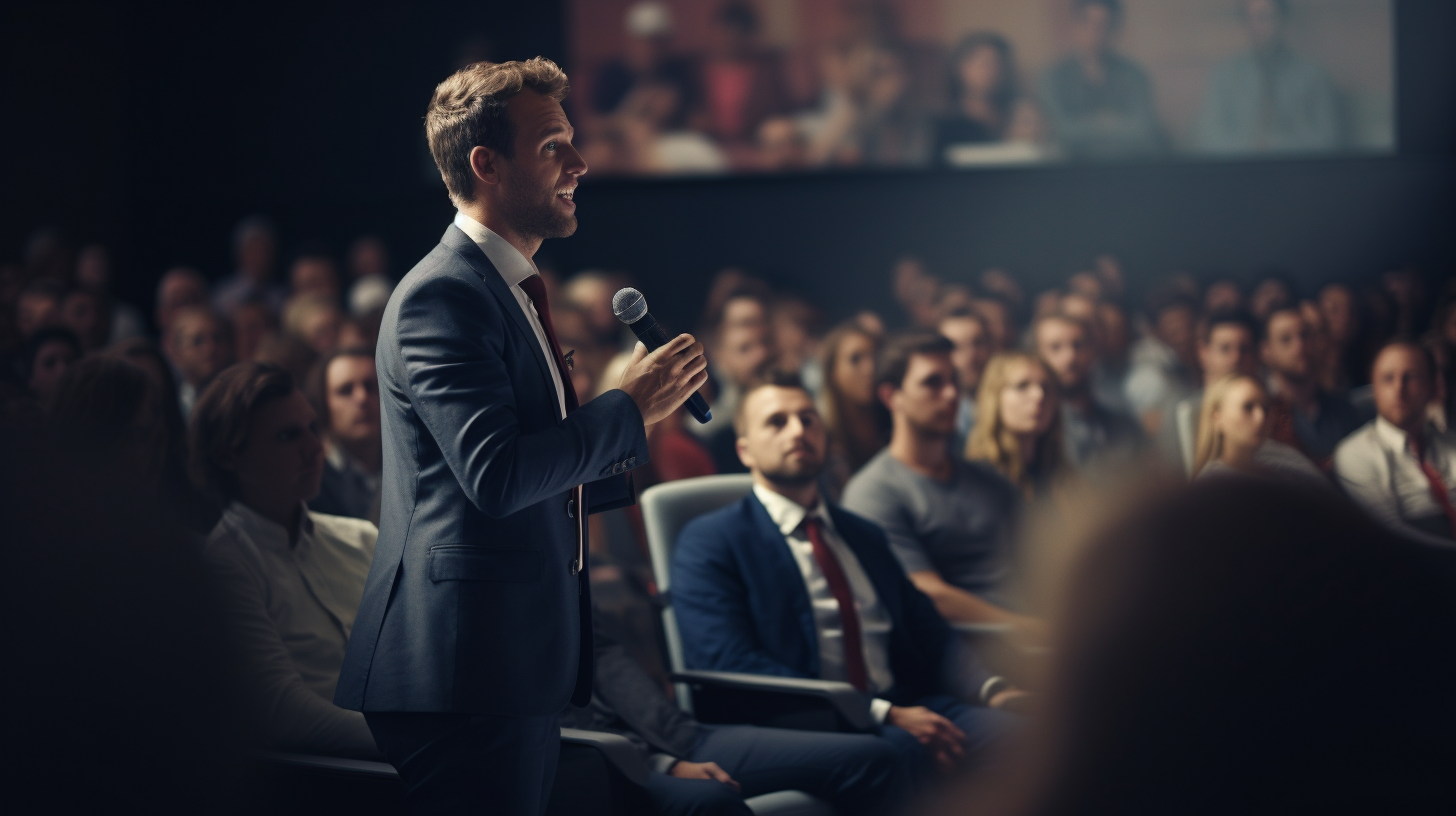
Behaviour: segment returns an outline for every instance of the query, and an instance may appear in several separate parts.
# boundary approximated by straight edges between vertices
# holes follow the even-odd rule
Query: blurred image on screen
[[[595,172],[611,174],[707,174],[871,167],[959,167],[1055,161],[1106,161],[1392,152],[1396,148],[1391,0],[695,0],[572,0],[568,5],[574,89],[570,102],[583,153]]]

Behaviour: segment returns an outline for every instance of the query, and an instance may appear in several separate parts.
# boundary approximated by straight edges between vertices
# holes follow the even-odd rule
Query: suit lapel
[[[497,299],[505,313],[509,315],[527,343],[548,386],[554,389],[554,381],[549,367],[554,363],[547,359],[527,316],[500,274],[477,244],[458,227],[451,224],[440,241],[462,257],[481,278],[487,287]],[[556,405],[555,393],[551,404]]]
[[[756,533],[748,539],[764,550],[762,563],[770,583],[776,592],[794,600],[801,631],[813,669],[810,673],[817,676],[820,670],[818,635],[808,591],[796,561],[784,536],[756,496],[751,493],[745,499]]]

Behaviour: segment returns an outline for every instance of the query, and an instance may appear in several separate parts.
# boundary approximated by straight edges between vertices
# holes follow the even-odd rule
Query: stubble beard
[[[539,239],[562,238],[572,235],[577,229],[576,214],[564,212],[555,205],[555,190],[549,191],[547,199],[543,201],[516,186],[509,192],[508,199],[509,220],[513,229],[519,234]]]

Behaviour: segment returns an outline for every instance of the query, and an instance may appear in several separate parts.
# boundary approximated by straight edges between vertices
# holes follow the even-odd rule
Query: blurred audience
[[[380,756],[362,714],[333,706],[332,699],[378,533],[371,522],[311,512],[305,503],[318,493],[326,456],[316,414],[286,371],[266,365],[244,361],[222,372],[199,398],[191,426],[191,467],[198,486],[226,508],[207,539],[203,554],[219,580],[224,605],[243,653],[246,685],[267,746],[274,749],[377,760]]]
[[[384,309],[396,283],[389,272],[389,256],[387,247],[379,237],[366,235],[357,239],[350,245],[347,258],[348,284],[346,302],[348,314],[356,319]]]
[[[341,283],[336,265],[327,248],[317,242],[307,245],[296,253],[290,265],[289,274],[289,292],[291,298],[308,297],[316,297],[338,303],[341,295]]]
[[[743,391],[757,381],[773,360],[774,351],[771,330],[769,304],[766,296],[751,287],[730,293],[725,299],[714,322],[708,345],[710,373],[716,395],[711,405],[713,420],[706,424],[692,424],[691,429],[705,441],[720,473],[744,472],[735,451],[732,418]]]
[[[1340,146],[1339,98],[1332,79],[1321,66],[1293,51],[1285,36],[1290,11],[1288,0],[1239,0],[1238,4],[1250,40],[1251,50],[1232,57],[1215,68],[1211,74],[1198,127],[1199,148],[1210,153],[1231,154],[1330,151]]]
[[[1378,417],[1345,439],[1335,452],[1335,472],[1344,490],[1386,526],[1412,537],[1449,542],[1456,538],[1456,440],[1449,431],[1442,433],[1433,427],[1426,412],[1434,393],[1435,363],[1427,349],[1405,340],[1388,344],[1376,357],[1372,375]]]
[[[311,509],[317,512],[378,522],[380,477],[382,465],[380,407],[374,351],[369,347],[343,347],[323,359],[311,373],[306,392],[318,418],[325,449],[325,465],[319,493],[310,503]]]
[[[954,450],[962,451],[976,420],[976,400],[983,373],[993,353],[993,340],[987,321],[973,310],[964,307],[943,317],[937,327],[939,333],[951,341],[954,346],[951,357],[960,390],[960,398],[956,422],[956,433],[952,445]]]
[[[1199,325],[1198,359],[1203,378],[1202,389],[1176,403],[1164,424],[1160,438],[1166,454],[1177,461],[1192,476],[1194,468],[1199,427],[1199,417],[1204,395],[1214,383],[1235,374],[1251,377],[1257,374],[1258,360],[1255,351],[1257,331],[1252,319],[1237,311],[1214,311],[1201,318]]]
[[[1297,307],[1285,307],[1272,312],[1265,322],[1260,347],[1261,360],[1268,369],[1271,403],[1271,438],[1297,448],[1323,469],[1329,469],[1334,451],[1339,442],[1362,424],[1358,413],[1348,399],[1323,391],[1317,376],[1313,327]]]
[[[876,361],[881,339],[854,320],[837,326],[823,341],[822,365],[826,380],[818,401],[828,436],[824,484],[831,499],[837,500],[846,482],[889,442],[888,423],[883,406],[876,395]]]
[[[195,305],[181,308],[173,315],[165,342],[167,356],[178,376],[178,392],[179,406],[184,419],[188,418],[199,393],[222,370],[233,363],[235,358],[230,324],[209,306]]]
[[[1029,500],[1047,494],[1063,474],[1065,457],[1060,416],[1059,393],[1055,376],[1041,359],[1031,354],[1008,352],[993,356],[986,369],[978,398],[977,422],[970,435],[964,454],[967,460],[986,463]]]
[[[1017,623],[1020,617],[1007,610],[1006,581],[1012,558],[1013,524],[1019,503],[1017,490],[989,466],[962,460],[952,454],[959,400],[953,344],[941,335],[917,333],[890,339],[877,361],[876,394],[892,415],[892,434],[889,444],[859,470],[844,488],[843,507],[877,524],[888,538],[889,547],[914,585],[931,599],[942,616],[951,621],[971,623]]]
[[[1263,385],[1255,377],[1234,373],[1213,382],[1204,393],[1192,474],[1197,478],[1221,474],[1257,475],[1303,483],[1307,486],[1328,484],[1321,472],[1304,457],[1284,446],[1271,445],[1269,429],[1270,397]]]
[[[233,252],[237,272],[218,283],[212,297],[213,304],[220,313],[229,314],[238,304],[250,299],[262,299],[274,313],[280,309],[286,294],[284,288],[272,281],[277,254],[277,232],[272,222],[263,216],[255,215],[243,218],[233,230]]]
[[[36,405],[44,408],[49,405],[67,371],[81,358],[83,351],[80,341],[70,329],[56,326],[39,329],[32,334],[26,347],[25,358],[25,382]]]
[[[339,334],[344,322],[344,314],[335,297],[318,292],[294,295],[285,304],[282,314],[282,326],[285,333],[303,342],[317,355],[328,355],[338,346]]]
[[[189,267],[175,267],[165,272],[158,281],[153,317],[159,335],[165,344],[170,335],[173,320],[178,312],[187,307],[205,305],[208,301],[208,285],[206,279],[197,271]]]
[[[1083,471],[1104,470],[1126,464],[1143,448],[1144,436],[1141,426],[1134,420],[1099,403],[1091,389],[1095,354],[1089,324],[1065,315],[1052,315],[1039,319],[1031,330],[1036,352],[1056,377],[1061,409],[1061,422],[1066,461],[1070,466]]]
[[[1070,159],[1109,159],[1162,153],[1167,140],[1157,113],[1152,83],[1146,72],[1134,62],[1118,53],[1113,45],[1123,23],[1123,7],[1120,0],[1073,0],[1073,52],[1046,72],[1041,85],[1042,104],[1056,141]]]
[[[115,278],[110,255],[104,246],[92,244],[82,248],[77,257],[75,277],[76,286],[92,293],[106,308],[109,319],[109,334],[100,345],[105,345],[123,340],[145,336],[147,332],[145,320],[140,310],[131,304],[114,298],[112,286]]]
[[[1130,351],[1130,368],[1125,388],[1129,406],[1142,422],[1150,437],[1157,437],[1169,408],[1195,391],[1194,377],[1197,370],[1196,309],[1192,300],[1173,289],[1165,287],[1149,295],[1149,329]]]

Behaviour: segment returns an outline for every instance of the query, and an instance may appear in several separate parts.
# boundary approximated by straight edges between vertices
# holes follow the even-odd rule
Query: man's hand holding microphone
[[[665,419],[686,402],[699,422],[706,423],[712,416],[707,404],[696,392],[706,383],[708,377],[703,345],[686,333],[670,339],[648,312],[646,302],[639,291],[625,287],[613,297],[613,310],[617,317],[632,328],[639,340],[619,387],[633,399],[648,426]]]

